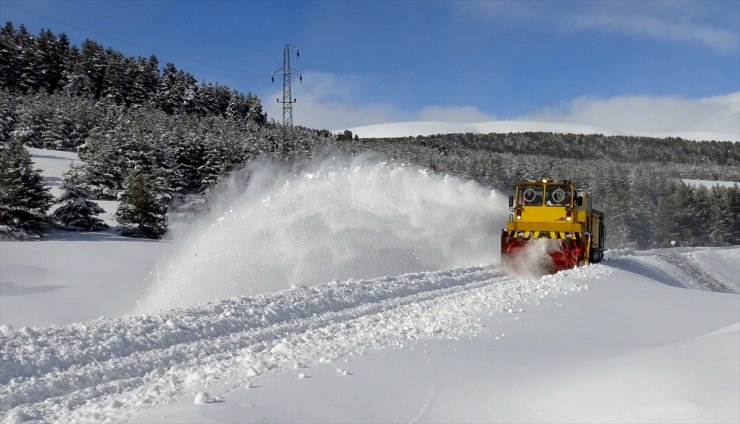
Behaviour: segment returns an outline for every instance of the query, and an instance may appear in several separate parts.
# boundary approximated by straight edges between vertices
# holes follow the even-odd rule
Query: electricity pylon
[[[293,126],[292,105],[298,100],[292,97],[291,88],[291,74],[299,74],[299,80],[302,81],[302,73],[290,66],[290,54],[291,50],[296,50],[296,57],[300,57],[300,53],[297,47],[286,44],[283,50],[283,66],[277,70],[272,75],[272,81],[275,82],[275,75],[283,75],[283,95],[282,100],[278,98],[277,102],[282,104],[282,108],[283,116],[282,120],[283,126],[281,152],[284,157],[287,153],[287,146],[291,141],[293,133]]]

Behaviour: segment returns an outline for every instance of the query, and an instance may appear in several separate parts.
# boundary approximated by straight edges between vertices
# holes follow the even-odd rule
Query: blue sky
[[[301,59],[292,58],[294,67],[304,72],[304,82],[292,85],[298,102],[294,110],[295,123],[334,129],[381,122],[424,120],[478,121],[500,119],[545,119],[614,126],[636,118],[629,113],[643,114],[638,125],[669,125],[689,119],[701,120],[704,127],[712,125],[719,106],[728,114],[720,124],[735,132],[732,121],[739,117],[740,93],[740,1],[568,1],[242,1],[0,0],[0,20],[25,25],[33,34],[44,28],[66,33],[76,45],[89,38],[132,56],[156,54],[162,64],[170,61],[204,81],[218,82],[260,95],[270,116],[279,119],[280,84],[270,82],[270,74],[282,65],[282,47],[287,43],[300,47]]]

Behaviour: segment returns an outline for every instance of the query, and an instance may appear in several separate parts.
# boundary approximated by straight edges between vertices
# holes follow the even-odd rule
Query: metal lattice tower
[[[298,74],[301,82],[302,80],[302,74],[297,70],[292,68],[290,64],[290,54],[291,50],[296,50],[296,57],[300,57],[299,48],[286,44],[283,50],[283,66],[271,74],[273,83],[276,75],[283,75],[283,95],[282,100],[278,98],[277,102],[282,104],[283,120],[282,118],[283,128],[282,145],[281,147],[282,153],[286,154],[286,148],[292,138],[293,126],[292,105],[298,100],[292,97],[291,88],[291,74]]]

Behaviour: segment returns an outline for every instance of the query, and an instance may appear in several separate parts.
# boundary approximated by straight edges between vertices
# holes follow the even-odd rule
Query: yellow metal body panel
[[[545,231],[568,232],[582,232],[582,223],[576,222],[578,211],[576,210],[571,211],[571,221],[567,221],[567,214],[566,207],[546,206],[520,206],[520,215],[515,214],[514,219],[507,222],[507,231]],[[518,215],[522,219],[515,219]]]
[[[579,223],[557,222],[532,222],[510,221],[507,224],[507,231],[546,231],[559,232],[578,233],[582,232],[582,225]]]

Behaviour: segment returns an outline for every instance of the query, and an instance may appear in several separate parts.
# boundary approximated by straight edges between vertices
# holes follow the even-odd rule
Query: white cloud
[[[738,47],[740,40],[736,31],[685,20],[670,20],[663,16],[653,16],[632,12],[605,13],[601,12],[594,13],[579,13],[568,16],[566,20],[577,27],[601,30],[610,30],[636,36],[644,36],[655,39],[661,39],[679,41],[688,41],[706,45],[711,48],[718,51],[726,51]]]
[[[450,2],[454,9],[472,18],[550,27],[565,31],[603,31],[653,39],[694,43],[706,46],[716,51],[722,52],[736,50],[740,47],[740,24],[738,3],[734,1],[709,2],[703,1],[641,1],[528,2],[524,1],[514,2],[470,1],[472,2]]]
[[[740,91],[731,94],[695,99],[679,97],[620,96],[602,99],[587,97],[579,97],[560,109],[546,109],[521,118],[529,120],[585,124],[620,130],[636,132],[705,132],[734,134],[736,139],[740,139]]]

